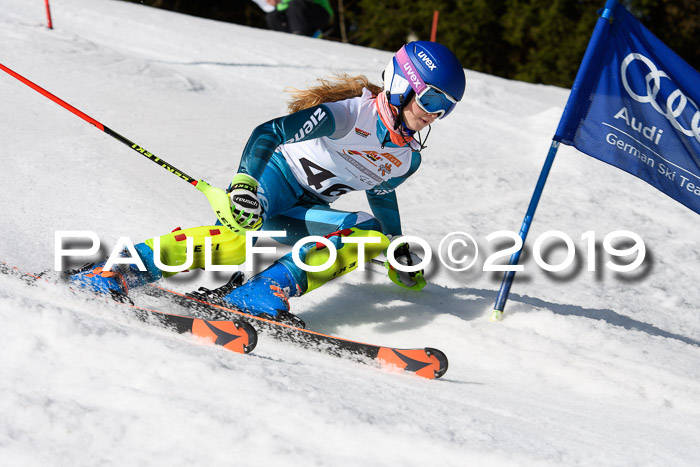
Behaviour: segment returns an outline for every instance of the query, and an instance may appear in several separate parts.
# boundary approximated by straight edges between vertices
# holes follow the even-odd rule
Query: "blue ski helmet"
[[[408,102],[414,92],[419,106],[429,113],[439,113],[439,118],[443,118],[451,112],[457,102],[462,99],[465,88],[465,77],[463,68],[456,56],[446,47],[436,42],[422,41],[415,41],[404,45],[394,56],[383,73],[384,86],[390,104],[400,109]]]

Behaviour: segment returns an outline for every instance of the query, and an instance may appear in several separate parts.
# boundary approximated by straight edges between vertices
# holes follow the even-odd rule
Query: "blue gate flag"
[[[607,0],[585,53],[520,230],[520,236],[524,244],[560,143],[570,145],[591,156],[635,175],[700,214],[700,106],[700,74],[639,23],[617,0]],[[491,320],[500,320],[516,273],[514,268],[505,272]],[[509,266],[517,265],[521,252],[522,248],[511,255]]]
[[[700,214],[700,102],[700,74],[650,32],[621,5],[615,2],[611,9],[612,22],[600,17],[579,71],[554,139],[602,161],[606,162],[644,180],[662,192]]]

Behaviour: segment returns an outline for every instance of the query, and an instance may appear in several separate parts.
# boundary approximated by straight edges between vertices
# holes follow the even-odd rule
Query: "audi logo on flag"
[[[667,119],[675,129],[690,137],[694,137],[700,143],[700,109],[696,103],[685,95],[675,84],[668,74],[658,69],[652,60],[640,53],[629,53],[621,63],[621,73],[623,86],[632,99],[638,102],[651,104],[653,108]],[[644,79],[646,84],[645,89],[634,90],[630,81],[632,70],[627,70],[634,61],[642,62],[640,66],[645,67],[649,70]],[[665,79],[669,81],[672,90],[665,99],[665,109],[659,101],[659,97],[663,98],[669,89],[665,89],[661,94],[661,89]],[[689,125],[687,129],[683,124]]]

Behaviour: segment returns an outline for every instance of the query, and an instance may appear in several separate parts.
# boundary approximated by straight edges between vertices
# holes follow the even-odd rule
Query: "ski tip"
[[[225,321],[209,321],[197,319],[193,324],[192,329],[192,333],[198,337],[202,337],[215,344],[237,353],[250,353],[255,347],[257,343],[257,333],[253,326],[246,322],[241,320]]]
[[[382,347],[379,352],[377,358],[385,366],[397,367],[403,370],[428,379],[437,379],[444,375],[448,368],[448,361],[446,355],[441,351],[433,348],[417,349],[397,349]]]

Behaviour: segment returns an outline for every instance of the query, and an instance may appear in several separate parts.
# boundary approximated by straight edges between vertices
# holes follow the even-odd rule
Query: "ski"
[[[182,334],[190,333],[232,351],[239,353],[249,353],[256,347],[259,332],[267,336],[326,354],[367,364],[377,364],[382,367],[398,369],[428,379],[437,379],[444,375],[448,367],[448,360],[444,353],[435,348],[421,348],[403,349],[355,341],[310,330],[297,326],[258,317],[202,299],[199,293],[184,294],[151,284],[138,290],[150,296],[169,300],[185,309],[190,316],[168,313],[135,305],[129,302],[121,303],[142,321],[159,325]],[[30,285],[34,285],[43,280],[48,283],[43,273],[27,274],[0,261],[0,273],[17,277]]]
[[[359,342],[321,333],[292,325],[250,315],[237,310],[207,301],[197,297],[198,293],[184,294],[167,289],[151,283],[143,292],[151,297],[171,299],[177,304],[189,310],[196,317],[205,319],[212,318],[242,319],[253,325],[261,334],[334,356],[364,363],[376,362],[382,367],[399,369],[429,379],[437,379],[444,375],[448,367],[448,359],[442,351],[432,348],[402,349]]]
[[[210,320],[172,314],[156,310],[139,307],[127,302],[120,303],[135,314],[137,318],[144,322],[161,326],[181,334],[190,334],[237,353],[249,353],[254,349],[257,343],[257,333],[254,327],[247,322],[240,319]],[[0,262],[0,274],[16,277],[30,285],[38,285],[41,281],[50,282],[44,277],[44,273],[33,274],[24,272],[3,262]]]
[[[167,313],[160,311],[143,308],[127,304],[135,313],[138,318],[145,322],[158,324],[166,328],[182,334],[190,333],[195,336],[206,340],[214,344],[237,353],[250,353],[255,347],[257,343],[257,331],[247,322],[239,319],[223,320],[207,320]]]

